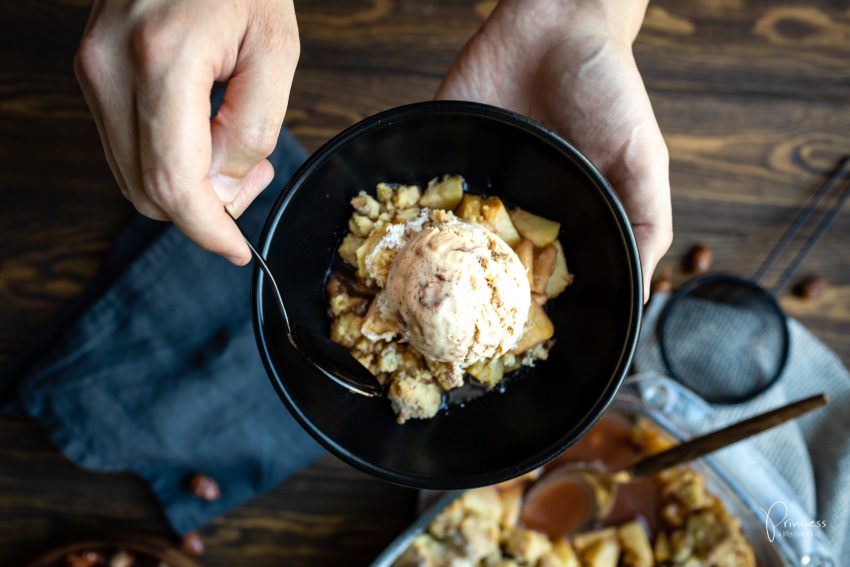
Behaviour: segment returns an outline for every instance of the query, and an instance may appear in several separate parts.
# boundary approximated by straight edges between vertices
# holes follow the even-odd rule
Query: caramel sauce
[[[586,520],[593,508],[593,496],[583,484],[564,478],[559,478],[540,485],[528,493],[523,506],[521,518],[524,526],[544,533],[551,537],[556,537],[576,532],[585,526]]]
[[[599,525],[583,526],[584,521],[592,511],[593,502],[592,497],[584,486],[565,477],[542,483],[527,494],[531,497],[523,503],[522,520],[526,526],[554,536],[562,535],[585,527],[590,528],[621,524],[638,518],[646,522],[651,534],[655,534],[659,525],[659,487],[653,478],[644,479],[618,487],[612,509],[606,520]],[[635,442],[633,433],[637,425],[625,415],[609,412],[576,444],[546,466],[539,482],[544,481],[552,471],[563,464],[580,462],[595,465],[611,471],[615,471],[631,465],[650,452]],[[646,434],[661,437],[659,433],[649,430]]]

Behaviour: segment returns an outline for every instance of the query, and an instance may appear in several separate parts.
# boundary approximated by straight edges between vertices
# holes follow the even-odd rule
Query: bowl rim
[[[389,482],[418,489],[460,490],[493,484],[510,479],[540,467],[561,453],[587,433],[609,406],[623,383],[637,347],[643,308],[642,272],[636,240],[626,212],[608,181],[586,157],[562,137],[527,117],[502,108],[470,101],[426,101],[395,107],[370,116],[348,127],[313,152],[291,177],[271,208],[259,238],[258,250],[265,257],[268,253],[273,236],[292,197],[308,177],[340,148],[355,138],[374,130],[392,125],[395,120],[415,115],[436,113],[459,114],[494,120],[519,128],[551,145],[571,160],[590,177],[611,211],[619,228],[630,266],[632,306],[626,336],[618,362],[611,375],[612,379],[602,394],[577,423],[572,436],[563,435],[560,439],[517,464],[486,472],[450,478],[442,478],[390,470],[364,459],[341,446],[317,427],[290,396],[272,360],[271,349],[266,340],[263,321],[264,278],[256,262],[252,274],[252,315],[254,332],[261,358],[270,381],[287,409],[304,429],[327,450],[355,468]]]
[[[156,536],[148,536],[144,534],[134,534],[127,536],[108,536],[101,539],[84,539],[67,544],[51,547],[49,551],[40,555],[28,563],[26,567],[48,567],[69,554],[89,550],[102,550],[106,548],[120,548],[128,551],[147,555],[161,562],[177,567],[201,567],[194,559],[179,551],[163,539]]]

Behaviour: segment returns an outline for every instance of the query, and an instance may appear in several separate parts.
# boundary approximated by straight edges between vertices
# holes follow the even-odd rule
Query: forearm
[[[631,55],[631,46],[641,26],[648,0],[501,0],[485,23],[464,49],[449,72],[449,76],[462,76],[465,80],[456,88],[445,88],[451,85],[445,83],[437,93],[438,98],[449,96],[480,100],[484,102],[506,104],[526,114],[529,110],[527,98],[505,101],[501,93],[514,91],[516,85],[529,84],[535,81],[541,65],[545,65],[552,50],[571,50],[573,64],[591,60],[599,54],[600,49],[615,50]],[[481,61],[488,61],[499,69],[498,73],[491,75]]]

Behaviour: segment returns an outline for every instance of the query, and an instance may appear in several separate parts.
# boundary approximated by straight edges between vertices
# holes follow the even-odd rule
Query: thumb
[[[671,230],[647,224],[638,224],[633,227],[639,253],[643,279],[644,299],[645,304],[649,299],[652,277],[659,262],[669,248],[672,237]]]
[[[652,151],[645,152],[630,164],[618,164],[605,173],[621,199],[633,229],[639,253],[643,279],[644,301],[649,299],[650,286],[654,270],[671,245],[673,238],[668,159],[663,141]]]

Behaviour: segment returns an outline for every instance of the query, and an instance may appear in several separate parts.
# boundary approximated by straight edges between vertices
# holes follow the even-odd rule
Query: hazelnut
[[[133,567],[135,564],[135,560],[134,556],[129,553],[125,551],[121,550],[116,553],[111,558],[109,563],[109,567]]]
[[[710,248],[704,244],[699,244],[692,248],[688,256],[686,266],[689,272],[700,275],[709,271],[712,263],[712,252]]]
[[[661,272],[656,278],[652,280],[650,288],[651,293],[661,292],[664,293],[670,293],[673,288],[671,277],[671,270],[668,268],[661,271]]]
[[[65,557],[65,565],[68,567],[93,567],[102,565],[104,560],[103,555],[96,551],[84,551],[71,554]]]
[[[197,473],[192,476],[189,480],[189,489],[194,496],[202,500],[209,501],[214,501],[220,499],[221,493],[218,483],[212,478],[203,474]]]
[[[794,289],[794,293],[802,299],[809,300],[816,300],[822,297],[829,287],[829,280],[822,276],[809,276],[801,281]]]
[[[181,549],[190,556],[199,557],[204,554],[204,544],[197,531],[192,531],[185,533],[181,541]]]

